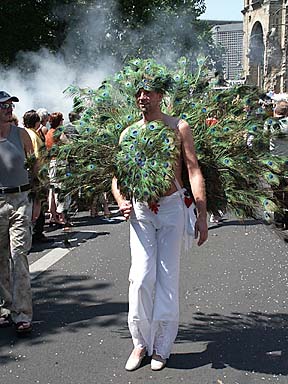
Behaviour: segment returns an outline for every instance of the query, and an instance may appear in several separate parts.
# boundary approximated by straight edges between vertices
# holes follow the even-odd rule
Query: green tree
[[[56,0],[11,0],[4,2],[0,2],[0,31],[2,37],[0,62],[7,66],[15,62],[18,52],[37,51],[43,46],[51,52],[62,52],[67,61],[96,65],[104,56],[115,57],[115,62],[119,63],[132,56],[164,58],[174,61],[180,56],[186,55],[193,60],[200,53],[214,57],[214,62],[217,56],[210,32],[210,27],[205,21],[199,20],[199,16],[205,11],[205,0],[199,0]]]
[[[86,1],[76,0],[10,0],[0,2],[0,30],[1,38],[1,53],[0,62],[4,65],[9,65],[15,62],[17,53],[21,51],[38,51],[42,46],[53,52],[57,51],[62,44],[65,38],[69,19],[78,7],[86,7]]]

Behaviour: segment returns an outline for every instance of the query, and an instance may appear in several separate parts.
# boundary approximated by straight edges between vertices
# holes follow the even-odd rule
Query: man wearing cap
[[[6,91],[0,91],[0,209],[0,237],[1,241],[0,254],[0,327],[5,327],[15,323],[17,333],[26,333],[32,330],[32,297],[28,262],[27,255],[31,247],[31,231],[32,205],[29,195],[30,186],[28,172],[25,166],[26,157],[34,154],[31,140],[26,130],[18,127],[11,123],[14,103],[20,101],[16,96],[10,96]],[[35,211],[33,215],[37,215]]]

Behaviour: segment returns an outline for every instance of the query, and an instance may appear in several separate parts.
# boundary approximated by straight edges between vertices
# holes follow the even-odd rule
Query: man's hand
[[[203,216],[198,216],[197,220],[195,224],[195,239],[197,239],[199,234],[200,234],[198,242],[197,241],[198,246],[200,246],[207,240],[208,236],[208,230],[207,219],[205,215]]]
[[[132,204],[131,202],[127,200],[123,200],[119,205],[119,209],[127,221],[129,219],[132,209]]]

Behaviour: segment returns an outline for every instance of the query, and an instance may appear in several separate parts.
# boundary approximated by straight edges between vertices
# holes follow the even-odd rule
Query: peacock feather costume
[[[65,92],[76,100],[77,107],[81,112],[81,119],[76,127],[80,135],[68,143],[52,148],[48,157],[56,155],[60,165],[58,175],[65,193],[78,193],[80,186],[83,197],[110,190],[112,177],[116,175],[121,192],[129,198],[133,196],[140,201],[155,201],[166,192],[174,178],[174,167],[180,148],[176,131],[155,120],[145,125],[139,123],[141,116],[135,102],[135,96],[139,89],[152,90],[163,93],[162,112],[186,120],[190,125],[195,143],[196,152],[206,184],[208,212],[230,209],[239,217],[269,217],[270,213],[280,209],[280,203],[272,192],[281,185],[280,180],[287,175],[287,158],[272,156],[269,151],[269,137],[263,129],[264,121],[267,117],[267,111],[258,104],[260,93],[258,89],[242,85],[226,89],[213,87],[209,84],[205,58],[198,57],[198,70],[191,74],[189,62],[184,58],[180,58],[174,69],[168,69],[151,59],[132,59],[117,73],[104,81],[98,89],[82,88],[73,85],[68,87]],[[184,183],[189,186],[185,165],[182,170]]]

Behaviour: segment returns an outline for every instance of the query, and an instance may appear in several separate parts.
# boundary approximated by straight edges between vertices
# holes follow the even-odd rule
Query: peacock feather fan
[[[191,66],[186,57],[181,57],[174,68],[168,68],[149,58],[144,60],[136,58],[130,59],[119,72],[108,78],[96,89],[78,87],[74,85],[67,88],[65,92],[72,97],[81,113],[81,118],[77,126],[79,136],[68,143],[59,146],[54,152],[59,160],[59,178],[65,191],[74,192],[80,187],[86,194],[110,190],[112,176],[117,177],[121,191],[129,197],[133,196],[142,201],[157,199],[165,193],[174,177],[175,162],[179,152],[179,141],[174,131],[157,121],[146,125],[139,123],[141,116],[135,104],[135,96],[139,89],[155,90],[164,94],[162,105],[163,112],[187,121],[191,128],[201,169],[205,179],[207,194],[207,203],[209,212],[230,209],[239,217],[263,217],[271,212],[282,208],[274,192],[281,189],[281,181],[287,173],[287,158],[272,156],[269,150],[269,136],[263,128],[266,119],[271,119],[270,112],[259,104],[261,90],[243,84],[230,87],[214,88],[209,78],[205,56],[197,59],[198,69],[191,74]],[[183,177],[185,186],[189,188],[187,169],[183,163]]]

